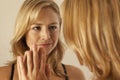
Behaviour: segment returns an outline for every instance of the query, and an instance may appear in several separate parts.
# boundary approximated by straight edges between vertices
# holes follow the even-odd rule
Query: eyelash
[[[57,28],[57,26],[48,26],[48,28],[50,32],[54,32]],[[36,25],[36,27],[35,25],[32,29],[36,31],[40,31],[41,29],[41,27]]]
[[[49,30],[52,31],[56,30],[58,28],[55,26],[49,26]]]
[[[40,26],[36,26],[31,29],[35,30],[39,30],[40,32],[41,28]]]

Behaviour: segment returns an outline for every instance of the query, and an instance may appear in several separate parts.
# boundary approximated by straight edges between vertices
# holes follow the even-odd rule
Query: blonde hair
[[[26,34],[28,30],[30,25],[36,21],[39,15],[39,11],[40,13],[41,9],[46,8],[50,8],[54,10],[54,11],[58,16],[60,20],[60,27],[61,25],[61,19],[60,15],[59,8],[56,3],[52,2],[54,1],[46,0],[25,0],[20,10],[19,11],[16,21],[16,23],[14,33],[13,39],[11,41],[11,46],[13,54],[15,58],[16,61],[16,56],[20,55],[24,55],[24,52],[29,49],[26,43],[25,38],[25,34]],[[59,76],[60,75],[58,70],[57,69],[59,62],[60,64],[63,57],[64,49],[62,45],[62,43],[59,38],[58,43],[55,48],[50,54],[48,57],[48,63],[52,64],[53,69],[55,73]]]
[[[80,63],[83,64],[87,65],[92,72],[93,72],[96,77],[96,80],[120,80],[120,0],[64,0],[63,4],[62,5],[63,25],[63,29],[64,35],[66,42],[71,49],[73,49],[76,54],[78,58]]]

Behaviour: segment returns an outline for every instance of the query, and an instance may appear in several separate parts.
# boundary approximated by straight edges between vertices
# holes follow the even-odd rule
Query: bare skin
[[[81,70],[77,68],[70,65],[65,65],[66,67],[69,79],[70,80],[85,80],[84,76]],[[10,80],[11,72],[11,68],[12,68],[10,64],[9,66],[1,67],[0,68],[0,80]],[[13,80],[18,80],[17,66],[18,65],[15,65],[15,69],[14,76]],[[60,77],[53,75],[51,75],[51,79],[52,78],[51,80],[65,80],[66,79],[61,79]],[[63,69],[61,65],[59,65],[61,69]]]
[[[27,51],[25,51],[24,55],[20,56],[17,57],[17,64],[15,64],[15,68],[14,73],[13,80],[66,80],[63,78],[59,77],[55,75],[52,69],[54,69],[50,66],[51,65],[46,63],[47,55],[49,55],[51,52],[55,47],[58,41],[58,40],[60,29],[59,21],[58,16],[51,8],[45,8],[44,10],[43,8],[39,15],[38,19],[35,23],[30,26],[30,28],[25,37],[26,39],[27,46],[31,49]],[[69,79],[70,80],[85,80],[83,75],[82,70],[81,72],[78,68],[72,67],[74,66],[65,65],[66,67]],[[8,65],[8,66],[0,68],[0,80],[10,80],[12,66],[10,65]],[[64,73],[63,67],[60,63],[58,66],[60,70]]]
[[[36,46],[35,48],[35,44],[30,51],[26,51],[24,56],[22,57],[17,58],[17,64],[15,64],[14,73],[13,80],[66,80],[63,78],[59,77],[55,75],[52,69],[52,67],[49,67],[49,68],[45,66],[46,64],[46,58],[45,54],[47,54],[43,51],[38,50]],[[84,76],[82,72],[83,71],[79,71],[81,70],[77,68],[70,65],[65,65],[67,72],[67,73],[69,80],[85,80]],[[11,65],[4,67],[0,67],[0,80],[10,80],[11,73],[12,67],[12,65]],[[64,72],[63,68],[61,64],[58,65],[59,70],[61,70],[64,74]],[[35,68],[31,68],[34,64],[34,66],[41,65],[38,68],[34,67]],[[35,59],[40,55],[41,57],[42,58]],[[36,53],[39,53],[39,51],[43,53],[41,54],[39,54],[39,55]],[[41,62],[40,63],[40,64],[37,63]],[[44,50],[43,48],[42,50]],[[37,74],[39,75],[36,75]]]

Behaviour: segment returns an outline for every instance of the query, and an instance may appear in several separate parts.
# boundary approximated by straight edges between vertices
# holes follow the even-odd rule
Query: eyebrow
[[[53,22],[49,24],[48,25],[60,24],[57,22]],[[43,25],[40,23],[35,23],[37,22],[33,23],[33,24],[38,25]]]

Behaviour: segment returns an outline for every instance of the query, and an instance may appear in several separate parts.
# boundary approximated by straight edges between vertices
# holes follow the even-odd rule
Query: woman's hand
[[[43,48],[39,48],[35,45],[33,45],[30,51],[26,51],[24,55],[25,56],[18,56],[17,59],[17,64],[18,72],[19,80],[50,80],[50,74],[51,76],[50,71],[50,65],[48,64],[46,64],[46,53],[44,49]]]

